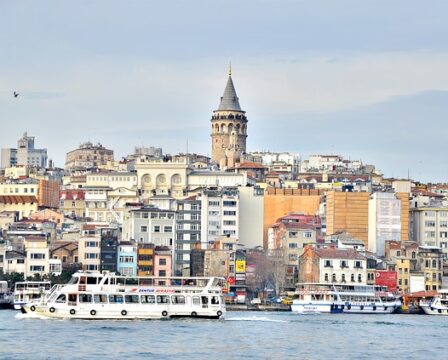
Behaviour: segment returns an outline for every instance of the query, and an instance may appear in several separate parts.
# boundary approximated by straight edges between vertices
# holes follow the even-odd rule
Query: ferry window
[[[211,299],[211,303],[212,305],[216,305],[219,304],[219,300],[218,296],[212,296]]]
[[[181,295],[176,295],[171,297],[172,299],[172,303],[175,304],[185,304],[185,297]]]
[[[86,277],[81,277],[79,283],[79,284],[84,285],[86,284]]]
[[[91,303],[92,301],[92,295],[90,294],[79,294],[79,302],[82,303]]]
[[[126,295],[125,298],[125,302],[128,303],[139,303],[139,296],[137,295]]]
[[[208,304],[208,297],[206,296],[202,296],[201,299],[202,304]]]
[[[169,304],[169,296],[167,295],[157,295],[157,303],[160,304]]]
[[[68,301],[69,305],[76,305],[77,301],[77,295],[75,294],[69,294],[68,297]]]
[[[105,295],[99,294],[95,294],[94,297],[94,302],[97,303],[107,303],[107,296]]]
[[[117,295],[117,294],[115,295],[109,295],[109,303],[123,303],[123,296],[121,295]]]
[[[56,300],[56,303],[65,303],[66,301],[66,296],[65,294],[61,294],[61,296],[60,294]]]
[[[98,284],[97,283],[97,279],[94,277],[88,277],[87,280],[87,284],[92,285]]]
[[[193,296],[192,303],[193,301],[193,305],[200,305],[200,298],[197,296]]]
[[[153,295],[142,295],[141,298],[141,303],[150,304],[154,304],[155,302],[155,296]]]

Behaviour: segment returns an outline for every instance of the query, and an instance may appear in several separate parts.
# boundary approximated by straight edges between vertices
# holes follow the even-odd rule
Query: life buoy
[[[33,313],[36,309],[36,308],[33,304],[30,308],[30,309]]]
[[[168,312],[167,311],[163,311],[162,314],[162,316],[166,317],[168,314]]]
[[[54,307],[50,307],[49,310],[50,313],[54,313],[55,312],[55,308]]]
[[[73,315],[76,313],[75,309],[70,309],[70,314]]]
[[[91,315],[94,316],[96,315],[96,310],[93,310],[93,308],[90,312]]]
[[[122,316],[126,316],[127,315],[127,311],[126,310],[122,310],[121,313]]]
[[[222,311],[217,311],[217,314],[218,318],[222,316]]]
[[[196,317],[197,315],[197,314],[194,310],[191,314],[192,317]]]

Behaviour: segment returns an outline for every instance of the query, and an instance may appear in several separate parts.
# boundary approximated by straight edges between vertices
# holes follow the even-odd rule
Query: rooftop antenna
[[[232,68],[230,60],[229,62],[229,66],[228,75],[231,76],[232,74]]]

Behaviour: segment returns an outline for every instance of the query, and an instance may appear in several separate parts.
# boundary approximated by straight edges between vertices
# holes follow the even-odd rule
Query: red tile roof
[[[265,168],[262,164],[254,162],[244,162],[240,164],[238,168],[243,169],[265,169]]]
[[[84,200],[85,198],[85,192],[82,190],[64,190],[62,191],[61,192],[61,197],[60,195],[61,200]]]

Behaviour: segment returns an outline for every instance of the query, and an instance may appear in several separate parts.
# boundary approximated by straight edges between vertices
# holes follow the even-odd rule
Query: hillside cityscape
[[[192,153],[169,154],[155,144],[149,147],[135,147],[134,153],[117,160],[113,151],[99,142],[86,141],[66,152],[64,168],[55,167],[44,144],[26,131],[17,141],[17,146],[9,148],[2,143],[0,189],[0,278],[11,280],[29,279],[40,280],[68,276],[78,270],[109,271],[128,276],[218,276],[226,279],[225,296],[228,303],[245,303],[255,298],[265,298],[293,293],[297,283],[337,283],[361,285],[382,285],[399,294],[410,294],[422,291],[437,291],[448,284],[448,267],[445,259],[448,249],[448,185],[417,182],[410,179],[389,178],[373,165],[348,159],[336,154],[316,154],[303,159],[299,153],[247,150],[246,140],[250,133],[250,120],[240,104],[230,70],[218,108],[212,111],[210,120],[211,156]]]

